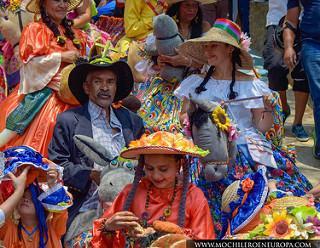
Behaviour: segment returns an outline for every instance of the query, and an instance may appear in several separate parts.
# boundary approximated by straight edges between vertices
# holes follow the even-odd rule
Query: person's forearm
[[[5,202],[0,205],[0,207],[3,211],[6,217],[10,216],[13,211],[14,207],[15,208],[22,197],[24,192],[22,188],[21,190],[15,190],[15,191]]]
[[[295,37],[295,33],[291,30],[287,28],[285,28],[283,34],[284,45],[284,49],[292,48],[294,44]]]
[[[284,40],[284,48],[292,48],[294,43],[295,35],[294,31],[287,27],[285,26],[289,25],[296,29],[297,29],[298,24],[299,22],[300,8],[296,7],[296,8],[289,9],[286,16],[285,22],[288,22],[288,24],[285,23],[284,26],[283,38]]]
[[[91,18],[91,13],[84,13],[84,14],[79,16],[75,19],[73,21],[73,27],[78,28],[83,28],[86,24],[90,22]]]

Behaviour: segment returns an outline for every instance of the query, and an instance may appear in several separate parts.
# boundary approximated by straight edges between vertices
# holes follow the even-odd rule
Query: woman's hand
[[[47,173],[47,182],[49,187],[52,188],[57,182],[57,178],[58,180],[59,173],[57,169],[52,169],[54,168],[50,169],[49,169]]]
[[[80,56],[80,55],[79,51],[66,51],[61,53],[61,58],[62,62],[70,63],[71,64],[75,62]]]
[[[289,69],[293,69],[295,66],[297,62],[297,56],[295,50],[294,51],[293,47],[289,47],[285,49],[284,54],[284,61],[287,66]]]
[[[8,175],[11,179],[12,180],[16,191],[22,192],[23,193],[25,189],[27,176],[28,172],[30,168],[30,166],[27,166],[17,178],[12,172],[8,173]]]
[[[178,54],[173,56],[163,55],[159,55],[158,59],[159,65],[166,63],[171,65],[175,67],[183,66],[190,67],[192,64],[192,59],[179,54]]]
[[[115,231],[123,229],[128,231],[130,232],[140,227],[141,227],[138,222],[139,218],[132,213],[133,212],[126,211],[122,211],[116,213],[105,222],[105,229],[109,231]]]

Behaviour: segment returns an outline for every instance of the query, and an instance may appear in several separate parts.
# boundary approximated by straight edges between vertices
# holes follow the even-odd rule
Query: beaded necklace
[[[172,205],[175,199],[177,192],[178,177],[175,178],[174,190],[173,194],[168,206],[164,209],[163,214],[159,219],[163,221],[165,221],[172,213]],[[147,192],[145,207],[145,211],[142,213],[141,218],[140,224],[145,228],[147,227],[147,223],[149,216],[148,210],[150,201],[150,193],[153,186],[150,182]]]

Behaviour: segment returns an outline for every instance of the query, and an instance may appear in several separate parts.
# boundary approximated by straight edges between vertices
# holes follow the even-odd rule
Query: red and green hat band
[[[213,27],[218,28],[224,30],[234,38],[235,38],[238,43],[240,42],[240,40],[241,30],[239,26],[233,22],[227,19],[221,18],[218,19],[217,18],[213,26]]]

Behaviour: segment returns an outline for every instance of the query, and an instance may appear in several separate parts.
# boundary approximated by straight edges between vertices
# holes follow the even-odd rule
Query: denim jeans
[[[316,41],[311,39],[305,39],[302,43],[302,50],[301,52],[304,69],[309,82],[310,93],[314,104],[313,105],[315,129],[317,144],[316,145],[319,150],[320,148],[320,142],[319,144],[320,138],[320,41]]]
[[[241,26],[242,32],[247,33],[249,36],[250,34],[249,26],[250,10],[250,0],[238,0],[238,8],[241,22]]]

